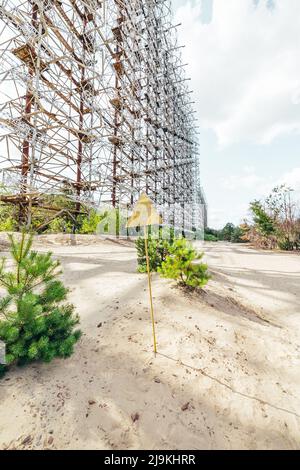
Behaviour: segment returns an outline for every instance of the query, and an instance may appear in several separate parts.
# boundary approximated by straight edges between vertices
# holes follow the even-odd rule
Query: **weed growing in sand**
[[[2,259],[0,266],[0,286],[6,290],[6,294],[0,299],[0,340],[6,344],[6,362],[5,369],[14,364],[21,365],[37,360],[49,362],[56,357],[66,358],[72,354],[74,345],[80,337],[80,331],[74,329],[79,322],[79,317],[74,314],[74,306],[65,302],[68,290],[58,278],[61,273],[59,269],[60,262],[53,260],[51,253],[38,253],[31,250],[33,237],[23,234],[19,243],[12,235],[9,236],[11,244],[10,250],[13,261],[13,270],[6,270],[6,258]]]

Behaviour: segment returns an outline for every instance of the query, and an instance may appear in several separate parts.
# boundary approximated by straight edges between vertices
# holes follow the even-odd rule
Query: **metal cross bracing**
[[[42,207],[55,211],[56,207],[50,207],[46,196],[65,194],[75,203],[75,214],[84,208],[104,204],[114,207],[131,207],[142,192],[146,192],[155,203],[168,208],[171,219],[189,218],[191,225],[198,226],[201,220],[195,207],[204,201],[199,179],[199,157],[194,113],[180,49],[177,40],[177,29],[172,23],[170,0],[25,0],[0,0],[1,43],[0,48],[0,168],[2,176],[2,202],[19,205],[19,225],[30,222],[32,207]],[[180,213],[184,206],[190,208]]]

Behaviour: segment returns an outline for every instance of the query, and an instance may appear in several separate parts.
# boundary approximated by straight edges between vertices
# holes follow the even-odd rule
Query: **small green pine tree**
[[[198,287],[202,288],[207,284],[210,278],[208,271],[208,266],[205,264],[200,262],[205,254],[201,253],[197,253],[194,249],[191,244],[188,243],[186,239],[180,239],[175,241],[173,245],[170,248],[170,254],[162,264],[158,270],[163,277],[177,280],[182,285],[194,288]]]
[[[6,294],[0,300],[0,340],[6,344],[6,368],[14,364],[21,365],[36,360],[49,362],[56,357],[66,358],[72,354],[74,345],[81,335],[81,331],[73,329],[79,322],[79,317],[74,314],[74,306],[65,302],[68,290],[58,278],[61,273],[59,269],[60,262],[52,259],[52,253],[41,254],[31,250],[32,244],[32,236],[27,237],[23,232],[20,243],[11,235],[9,236],[11,244],[11,254],[14,262],[13,271],[5,270],[6,258],[2,259],[0,266],[0,285],[6,290]]]
[[[147,239],[148,247],[149,263],[151,272],[157,272],[159,268],[166,259],[170,251],[170,247],[174,242],[174,231],[170,230],[168,234],[168,239],[163,239],[163,232],[161,228],[158,233],[158,236],[154,238],[150,233],[148,236],[148,241]],[[138,265],[138,271],[144,274],[147,270],[146,261],[145,245],[145,241],[143,237],[141,237],[136,240],[136,244]]]

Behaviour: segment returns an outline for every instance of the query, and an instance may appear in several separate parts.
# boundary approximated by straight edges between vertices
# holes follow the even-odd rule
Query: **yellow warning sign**
[[[127,223],[128,228],[138,227],[143,227],[153,225],[158,225],[162,224],[162,219],[155,208],[152,202],[146,194],[142,194],[139,200],[134,208],[133,213],[129,219]]]
[[[129,219],[127,223],[128,228],[140,227],[144,228],[145,255],[147,268],[149,293],[150,309],[152,326],[154,354],[156,355],[157,351],[157,347],[155,325],[152,290],[150,264],[148,246],[148,240],[149,230],[146,228],[149,226],[162,224],[162,219],[155,208],[152,202],[146,194],[142,194],[139,200],[134,208],[132,216]]]

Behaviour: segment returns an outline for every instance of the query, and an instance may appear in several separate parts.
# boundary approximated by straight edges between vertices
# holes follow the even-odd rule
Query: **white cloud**
[[[285,184],[289,187],[295,191],[300,191],[300,167],[297,167],[283,175],[280,181],[281,184]]]
[[[220,180],[221,187],[227,190],[234,192],[238,190],[247,190],[251,189],[258,195],[264,196],[270,193],[274,187],[284,184],[295,191],[300,191],[300,167],[292,168],[294,169],[288,171],[279,178],[275,179],[271,175],[267,178],[264,176],[258,174],[256,168],[249,166],[243,168],[241,172],[229,176]]]
[[[225,210],[220,210],[208,207],[208,217],[209,215],[208,225],[213,228],[220,229],[224,227],[226,223],[230,222],[238,225],[242,223],[248,213],[249,205],[241,203],[234,206],[229,207]],[[240,214],[244,214],[243,216]]]
[[[226,145],[242,141],[250,141],[258,143],[268,143],[278,136],[300,131],[300,105],[295,98],[299,92],[300,63],[299,44],[300,18],[300,0],[275,1],[276,8],[270,10],[267,6],[267,2],[259,2],[255,8],[253,0],[214,0],[212,22],[208,24],[201,23],[201,0],[190,1],[177,9],[175,22],[181,22],[180,39],[185,44],[184,57],[189,64],[188,71],[192,79],[201,127],[212,129],[216,134],[221,145]]]
[[[236,191],[240,189],[244,190],[246,189],[259,188],[263,188],[265,184],[265,178],[256,174],[254,167],[245,167],[241,174],[233,174],[226,178],[221,178],[221,186],[225,189],[231,191]]]

